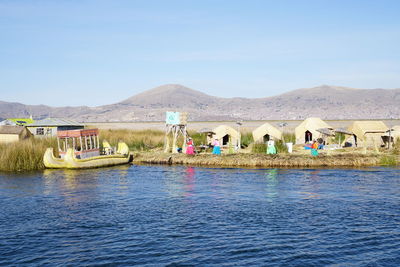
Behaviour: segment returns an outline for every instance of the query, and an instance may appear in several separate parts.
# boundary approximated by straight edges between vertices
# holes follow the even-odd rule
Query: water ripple
[[[0,175],[0,258],[0,265],[9,266],[26,265],[115,266],[244,266],[400,266],[400,220],[399,216],[400,190],[400,170],[385,168],[353,169],[334,170],[328,169],[291,170],[269,169],[224,169],[169,166],[125,166],[115,168],[81,171],[60,171],[48,170],[43,173],[20,175]]]

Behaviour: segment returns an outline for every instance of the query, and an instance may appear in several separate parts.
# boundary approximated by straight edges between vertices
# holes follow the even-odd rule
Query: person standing
[[[311,155],[314,156],[318,156],[318,150],[317,152],[318,146],[318,145],[316,141],[314,140],[311,146]]]
[[[272,139],[268,141],[267,144],[267,154],[275,154],[277,153],[275,145],[275,143]]]
[[[217,137],[214,141],[213,146],[214,146],[213,149],[212,154],[219,155],[221,154],[220,144],[218,139]]]
[[[192,155],[196,154],[194,152],[194,144],[192,138],[189,138],[187,143],[186,154],[188,155]]]

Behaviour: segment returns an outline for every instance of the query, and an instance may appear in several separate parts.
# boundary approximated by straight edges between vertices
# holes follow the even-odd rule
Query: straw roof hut
[[[14,126],[7,125],[3,126],[0,126],[0,143],[9,143],[18,141],[23,139],[28,138],[33,135],[26,129],[28,128],[21,126]]]
[[[332,127],[322,120],[320,118],[312,117],[313,118],[308,118],[303,121],[300,125],[295,128],[296,144],[303,144],[316,139],[321,138],[325,140],[327,136],[332,135],[334,135]]]
[[[355,142],[356,146],[361,147],[371,147],[385,145],[382,136],[390,129],[381,121],[356,121],[351,125],[349,126],[348,130],[354,133],[355,138]]]
[[[219,139],[220,142],[222,146],[226,146],[231,145],[235,146],[240,144],[240,134],[238,131],[231,127],[226,125],[221,125],[213,129],[214,135],[214,139]]]
[[[282,132],[270,124],[268,123],[264,123],[264,124],[255,129],[252,133],[254,142],[257,143],[264,143],[268,141],[272,138],[277,140],[281,140],[282,138]]]

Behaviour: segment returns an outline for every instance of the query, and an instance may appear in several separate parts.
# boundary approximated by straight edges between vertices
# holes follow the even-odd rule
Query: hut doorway
[[[312,137],[312,133],[311,132],[307,130],[305,133],[305,143],[307,143],[313,140]]]
[[[265,143],[269,141],[270,139],[270,135],[269,134],[265,134],[263,137],[263,142]]]
[[[223,136],[222,141],[222,145],[224,145],[224,146],[229,144],[229,141],[230,137],[227,133],[227,135]]]
[[[353,135],[354,139],[354,144],[356,148],[357,146],[357,137],[354,133]]]

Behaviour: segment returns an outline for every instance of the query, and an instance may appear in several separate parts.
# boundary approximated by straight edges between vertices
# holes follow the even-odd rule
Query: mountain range
[[[61,117],[73,119],[82,122],[104,122],[163,121],[165,117],[165,111],[185,111],[189,113],[189,119],[193,121],[228,120],[296,120],[311,117],[320,117],[324,119],[379,119],[400,118],[400,89],[358,89],[324,85],[312,88],[297,89],[280,95],[262,98],[246,98],[242,97],[226,98],[212,96],[186,87],[178,84],[167,84],[143,92],[118,103],[94,107],[83,106],[75,107],[52,107],[44,105],[29,105],[0,101],[0,118],[28,117],[32,115],[35,119],[50,117]]]

